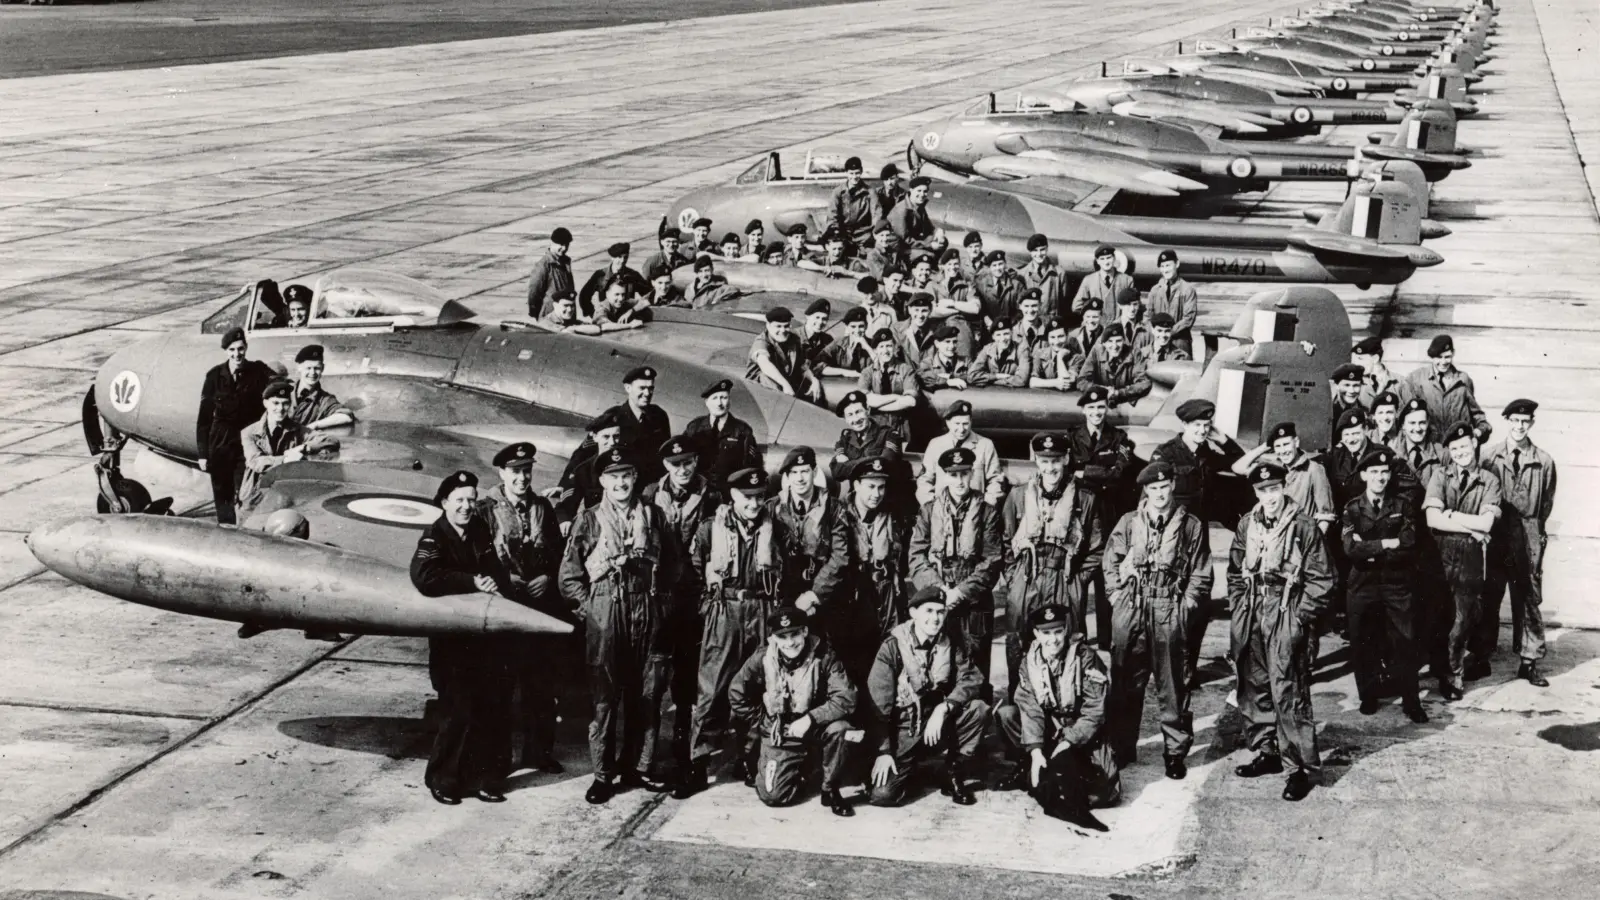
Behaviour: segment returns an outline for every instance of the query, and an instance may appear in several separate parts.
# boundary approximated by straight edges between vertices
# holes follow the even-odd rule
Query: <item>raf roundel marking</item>
[[[111,405],[116,411],[125,413],[130,412],[137,407],[142,395],[142,381],[136,373],[125,370],[117,374],[112,381],[109,390],[109,397]]]
[[[924,134],[921,143],[925,150],[932,151],[936,150],[940,143],[940,138],[938,134],[930,131]]]
[[[1302,106],[1298,106],[1293,109],[1291,113],[1291,117],[1296,124],[1307,124],[1311,122],[1313,116],[1312,112],[1309,108]]]
[[[420,529],[428,528],[442,513],[442,509],[415,497],[395,494],[363,493],[336,496],[324,501],[323,508],[336,516],[375,524]]]
[[[1229,162],[1229,172],[1234,178],[1241,179],[1246,179],[1250,177],[1254,174],[1255,168],[1252,160],[1246,157],[1238,157]]]

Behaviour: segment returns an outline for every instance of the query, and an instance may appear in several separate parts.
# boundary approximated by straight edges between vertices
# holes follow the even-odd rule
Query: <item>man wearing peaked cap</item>
[[[539,319],[548,315],[552,298],[561,293],[577,293],[568,250],[572,240],[570,232],[565,227],[558,227],[551,234],[546,251],[533,268],[527,293],[527,316],[532,319]]]
[[[1101,516],[1100,526],[1108,533],[1125,512],[1134,505],[1136,492],[1130,482],[1137,469],[1133,442],[1123,429],[1106,422],[1110,407],[1110,392],[1101,386],[1091,386],[1089,390],[1081,392],[1077,401],[1085,419],[1069,431],[1067,436],[1076,465],[1082,468],[1079,482],[1095,495]],[[1094,585],[1100,649],[1108,649],[1111,629],[1111,613],[1103,585],[1097,581]]]
[[[835,445],[829,472],[836,482],[848,481],[850,470],[857,460],[872,457],[883,457],[899,461],[905,443],[899,432],[871,414],[868,394],[859,390],[848,392],[835,408],[843,420],[843,426]],[[881,332],[868,339],[878,353],[892,352],[893,337]]]
[[[1428,349],[1429,364],[1414,369],[1403,379],[1397,392],[1401,397],[1422,399],[1427,405],[1431,425],[1435,434],[1444,435],[1455,425],[1465,422],[1472,428],[1479,444],[1486,442],[1493,431],[1478,401],[1472,377],[1455,366],[1455,352],[1453,342],[1449,335],[1438,335],[1430,343]]]
[[[696,452],[699,462],[698,469],[719,497],[725,497],[726,476],[742,468],[760,466],[765,451],[757,440],[752,426],[731,413],[734,384],[731,379],[720,379],[703,389],[701,393],[707,413],[691,420],[684,430],[683,438]]]
[[[1091,807],[1115,805],[1122,795],[1119,768],[1108,746],[1106,726],[1111,681],[1099,657],[1080,636],[1070,632],[1071,615],[1064,607],[1049,604],[1034,611],[1028,623],[1036,638],[1024,662],[1013,705],[1002,706],[995,717],[1017,767],[999,787],[1003,790],[1026,789],[1036,798],[1045,814],[1087,830],[1103,832],[1109,829],[1092,814]]]
[[[594,780],[584,797],[589,803],[604,804],[614,794],[619,777],[624,785],[662,792],[668,786],[652,774],[666,675],[661,669],[673,651],[667,629],[660,627],[661,611],[673,609],[674,591],[687,564],[678,541],[672,537],[660,508],[642,501],[635,490],[638,474],[629,454],[614,446],[594,457],[603,495],[573,521],[559,572],[560,593],[584,617],[587,668],[594,714],[588,730]]]
[[[505,643],[497,636],[461,635],[429,638],[429,675],[438,693],[439,724],[424,779],[435,801],[456,806],[467,796],[486,802],[502,802],[506,771],[512,692],[502,673],[509,662]],[[444,511],[419,537],[410,566],[411,582],[420,593],[430,597],[490,593],[513,599],[517,595],[494,547],[490,526],[477,514],[478,478],[470,472],[459,471],[441,480],[433,499]]]
[[[832,552],[832,537],[840,502],[819,486],[817,478],[818,455],[812,448],[803,446],[790,449],[779,467],[779,494],[768,502],[775,537],[782,551],[782,573],[779,596],[794,599],[795,604],[807,612],[817,613],[819,599],[814,586],[818,572]]]
[[[1117,321],[1119,307],[1124,304],[1136,304],[1140,302],[1139,292],[1131,276],[1118,270],[1116,250],[1108,245],[1096,248],[1094,259],[1096,271],[1083,278],[1072,302],[1073,315],[1081,316],[1085,308],[1085,303],[1091,298],[1101,301],[1106,321]]]
[[[219,343],[228,359],[208,370],[203,383],[196,423],[196,441],[199,467],[210,479],[218,524],[237,523],[236,506],[245,472],[241,431],[264,416],[263,391],[278,375],[262,361],[247,359],[248,344],[243,328],[228,329]]]
[[[1501,513],[1491,531],[1483,609],[1476,634],[1478,658],[1487,660],[1498,644],[1500,612],[1503,597],[1509,587],[1513,625],[1512,648],[1520,657],[1518,677],[1542,688],[1548,683],[1536,667],[1546,652],[1542,604],[1542,572],[1547,535],[1546,524],[1553,507],[1557,483],[1557,466],[1552,456],[1528,437],[1539,404],[1526,398],[1511,401],[1503,410],[1508,430],[1505,439],[1486,446],[1481,455],[1483,470],[1499,479],[1501,487]]]
[[[308,432],[290,417],[294,400],[294,388],[287,380],[275,379],[262,390],[260,401],[264,410],[262,417],[244,428],[238,437],[242,447],[243,463],[238,495],[238,513],[248,518],[265,497],[259,483],[266,472],[282,464],[296,462],[308,456],[338,450],[339,443],[326,435]]]
[[[1335,369],[1330,379],[1332,394],[1332,401],[1329,421],[1330,425],[1330,446],[1339,444],[1338,425],[1346,411],[1355,410],[1365,414],[1368,408],[1361,398],[1364,370],[1359,366],[1347,363]]]
[[[531,442],[516,442],[503,447],[492,459],[501,483],[480,492],[476,512],[487,525],[497,558],[507,574],[513,600],[568,620],[573,613],[560,596],[556,580],[563,546],[556,513],[550,502],[533,489],[533,472],[538,450]],[[564,771],[553,755],[556,723],[555,699],[550,685],[569,673],[552,663],[558,643],[548,636],[519,636],[502,642],[514,645],[514,658],[509,664],[513,696],[522,702],[509,705],[507,725],[512,752],[511,771],[527,767],[553,774]]]
[[[1146,688],[1152,677],[1156,682],[1165,774],[1174,780],[1186,777],[1186,758],[1192,747],[1191,677],[1197,661],[1192,654],[1192,631],[1203,627],[1213,582],[1206,525],[1174,501],[1175,473],[1168,463],[1154,461],[1137,475],[1142,497],[1137,508],[1121,516],[1108,538],[1103,565],[1111,609],[1111,688],[1107,714],[1107,737],[1119,766],[1130,765],[1135,759]]]
[[[945,763],[940,791],[958,805],[972,805],[976,802],[963,778],[983,738],[991,708],[981,697],[982,678],[961,641],[953,639],[945,627],[948,610],[945,590],[935,585],[919,590],[909,602],[909,620],[893,626],[878,644],[866,682],[878,740],[877,755],[870,777],[869,800],[873,806],[896,806],[904,801],[914,766],[924,756],[941,755]]]
[[[920,506],[934,500],[939,477],[944,471],[941,461],[945,452],[955,448],[963,448],[973,453],[973,463],[966,477],[973,491],[989,505],[997,505],[1002,497],[1003,473],[999,455],[992,440],[975,432],[973,428],[974,406],[966,400],[956,400],[948,406],[943,415],[947,431],[929,440],[923,454],[923,466],[917,483],[917,501]]]
[[[1382,692],[1380,685],[1385,649],[1392,680],[1397,684],[1405,713],[1416,724],[1429,721],[1419,702],[1416,673],[1418,666],[1413,637],[1417,524],[1405,500],[1388,488],[1397,463],[1392,449],[1377,445],[1366,452],[1358,463],[1365,490],[1343,508],[1340,534],[1344,556],[1350,561],[1346,591],[1352,662],[1362,715],[1376,714]]]
[[[839,230],[850,243],[859,246],[867,242],[872,236],[874,223],[884,218],[888,211],[878,194],[864,181],[861,160],[857,157],[850,157],[846,162],[844,183],[834,191],[830,201],[829,214],[826,227]]]
[[[620,283],[625,286],[625,298],[652,293],[651,283],[639,271],[628,266],[631,246],[623,241],[609,245],[607,263],[591,274],[578,291],[577,295],[579,316],[585,319],[593,319],[597,305],[613,284]]]
[[[622,379],[626,401],[608,409],[620,426],[619,443],[635,456],[639,468],[640,484],[647,484],[660,478],[664,471],[658,456],[653,451],[674,434],[666,412],[653,402],[658,372],[653,366],[643,365],[629,370]],[[580,447],[573,459],[578,460],[587,456],[587,445]]]
[[[1193,286],[1179,275],[1179,261],[1176,253],[1168,248],[1158,255],[1159,281],[1149,289],[1144,301],[1147,313],[1153,324],[1155,315],[1162,314],[1170,316],[1173,321],[1171,338],[1174,345],[1187,349],[1193,347],[1195,358],[1200,358],[1203,352],[1203,343],[1195,345],[1192,330],[1198,314],[1198,296]]]
[[[1228,563],[1228,591],[1232,617],[1232,646],[1238,686],[1238,705],[1247,723],[1247,741],[1256,758],[1234,770],[1246,779],[1290,770],[1283,794],[1284,800],[1297,801],[1305,797],[1320,778],[1321,765],[1311,703],[1312,635],[1335,583],[1324,537],[1311,518],[1289,506],[1283,486],[1288,471],[1275,461],[1261,461],[1250,472],[1249,479],[1257,497],[1257,504],[1238,524]]]
[[[328,429],[349,424],[355,419],[350,410],[339,402],[336,396],[322,387],[322,375],[325,369],[325,350],[321,345],[313,344],[302,348],[296,355],[297,375],[289,417],[303,428],[310,430]]]
[[[769,807],[783,807],[797,802],[805,788],[807,760],[815,756],[822,772],[821,804],[840,817],[854,816],[853,808],[839,793],[850,767],[854,744],[849,740],[858,703],[858,692],[836,655],[811,629],[807,614],[794,606],[785,606],[768,615],[766,626],[773,638],[747,656],[728,689],[732,717],[750,729],[748,743],[759,747],[754,785],[759,799]]]
[[[600,456],[620,447],[626,452],[638,452],[622,443],[623,419],[614,407],[604,411],[586,425],[587,438],[571,457],[558,485],[559,491],[555,504],[564,535],[583,508],[598,505],[603,497]]]

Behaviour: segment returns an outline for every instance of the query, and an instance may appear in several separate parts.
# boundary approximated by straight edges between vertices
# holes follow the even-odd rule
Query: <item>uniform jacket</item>
[[[1424,365],[1409,373],[1401,382],[1399,391],[1402,407],[1411,399],[1422,399],[1427,405],[1429,419],[1436,435],[1446,435],[1455,424],[1466,422],[1483,438],[1490,434],[1492,429],[1475,396],[1475,386],[1470,376],[1458,370],[1455,379],[1448,384],[1434,375],[1431,365]]]
[[[846,234],[853,243],[859,245],[872,235],[873,225],[884,218],[886,211],[878,194],[863,180],[853,189],[843,184],[832,194],[828,223]]]
[[[287,450],[317,437],[290,419],[285,419],[275,435],[268,432],[265,416],[245,428],[240,436],[245,466],[238,494],[240,511],[249,512],[262,500],[261,476],[270,469],[280,465]]]
[[[1502,493],[1498,475],[1476,466],[1465,472],[1453,463],[1435,470],[1427,486],[1424,507],[1455,511],[1471,515],[1491,513],[1497,518],[1502,514]]]
[[[609,411],[615,413],[621,424],[619,436],[621,444],[630,449],[639,468],[639,483],[644,484],[659,478],[665,471],[658,454],[659,448],[673,436],[669,418],[666,412],[655,404],[648,405],[636,415],[630,405],[625,402],[612,407]],[[590,452],[593,453],[592,442],[585,442],[590,444]]]
[[[1124,352],[1116,357],[1109,356],[1103,344],[1093,348],[1079,366],[1077,374],[1077,386],[1080,393],[1096,385],[1107,388],[1110,393],[1109,401],[1111,405],[1136,403],[1152,391],[1152,383],[1133,352],[1125,347]]]
[[[1006,269],[998,279],[986,267],[979,272],[971,283],[979,299],[981,315],[991,323],[1015,318],[1021,298],[1029,286],[1014,270]]]
[[[289,418],[301,426],[307,428],[313,423],[338,413],[351,414],[351,411],[340,403],[335,395],[319,386],[309,391],[303,390],[297,386],[294,393]]]
[[[848,466],[857,460],[871,456],[889,456],[898,459],[905,442],[898,429],[869,418],[863,431],[855,431],[848,428],[842,429],[835,445],[835,454],[829,469],[835,482],[843,480]]]
[[[774,389],[779,388],[758,366],[756,361],[763,353],[771,364],[784,376],[790,387],[796,394],[804,394],[808,380],[808,370],[804,346],[799,336],[792,333],[781,343],[774,343],[769,334],[764,332],[753,340],[750,351],[746,377]]]
[[[1530,522],[1537,521],[1541,534],[1553,507],[1557,481],[1556,463],[1549,454],[1529,441],[1527,448],[1516,454],[1517,448],[1507,439],[1485,447],[1481,455],[1481,467],[1496,476],[1501,487],[1502,521],[1513,515]]]
[[[1304,624],[1310,622],[1327,605],[1327,598],[1334,585],[1334,578],[1324,537],[1311,518],[1285,505],[1275,528],[1268,524],[1259,504],[1240,520],[1231,549],[1228,570],[1228,590],[1230,605],[1236,612],[1253,609],[1265,613],[1278,610],[1287,595],[1293,613]],[[1266,549],[1252,560],[1250,551],[1254,542]]]
[[[924,354],[918,372],[918,377],[924,389],[931,391],[947,388],[951,379],[960,379],[964,381],[970,378],[968,363],[958,355],[953,356],[949,363],[942,362],[936,350]]]
[[[1208,441],[1202,443],[1198,449],[1192,451],[1179,435],[1162,444],[1152,453],[1151,460],[1165,462],[1174,469],[1174,501],[1184,505],[1204,521],[1209,521],[1222,510],[1212,508],[1219,505],[1214,493],[1218,490],[1214,485],[1221,473],[1229,471],[1233,463],[1243,456],[1243,451],[1233,439],[1226,438],[1220,448]]]
[[[719,507],[723,495],[711,488],[705,478],[698,474],[682,492],[678,492],[667,477],[644,488],[640,495],[640,502],[653,506],[660,511],[664,530],[669,531],[679,547],[692,548],[702,526]],[[679,571],[682,587],[691,594],[700,588],[698,571],[693,565],[685,565]]]
[[[578,292],[577,304],[580,314],[592,316],[596,305],[605,294],[611,284],[619,282],[626,284],[630,294],[650,294],[652,285],[640,273],[625,264],[615,272],[609,264],[594,271]]]
[[[546,314],[552,298],[558,294],[575,292],[575,283],[569,258],[556,256],[553,251],[548,251],[535,265],[530,279],[527,297],[529,318],[538,318]]]
[[[1003,485],[1003,469],[993,441],[972,431],[961,445],[973,451],[975,458],[973,467],[968,479],[976,495],[991,505],[1000,501]],[[924,503],[931,500],[937,484],[937,477],[942,471],[938,465],[938,458],[945,452],[954,448],[956,444],[951,434],[947,432],[931,439],[923,452],[923,464],[918,479],[918,501]]]
[[[1164,312],[1174,318],[1173,335],[1180,336],[1191,331],[1197,318],[1198,304],[1197,294],[1193,286],[1179,276],[1169,281],[1161,279],[1146,293],[1145,302],[1147,318],[1153,318],[1156,314]]]
[[[1126,484],[1135,464],[1135,445],[1123,429],[1103,422],[1098,432],[1091,432],[1086,423],[1073,427],[1067,435],[1074,459],[1083,461],[1084,467],[1081,478],[1090,488],[1099,491]]]
[[[1110,677],[1096,652],[1082,639],[1070,639],[1057,660],[1045,659],[1042,644],[1036,641],[1030,648],[1020,668],[1014,697],[1021,725],[1021,743],[1024,750],[1044,749],[1051,734],[1055,732],[1056,740],[1084,750],[1099,739],[1104,725]],[[1043,690],[1034,683],[1043,682]]]
[[[1032,368],[1032,349],[1015,340],[1003,350],[995,343],[986,344],[977,353],[970,368],[970,376],[974,386],[995,386],[1019,388],[1028,386]]]
[[[825,604],[851,603],[859,591],[868,590],[870,585],[883,581],[899,587],[907,567],[908,536],[886,503],[863,515],[854,501],[840,504],[831,534],[831,545],[827,559],[817,573],[813,589]],[[875,560],[863,556],[858,538],[869,534],[881,522],[886,528],[887,541],[882,558]]]
[[[1337,522],[1339,509],[1335,504],[1334,494],[1327,472],[1320,461],[1302,451],[1287,468],[1285,491],[1288,498],[1301,511],[1311,516],[1317,522]]]
[[[500,590],[510,596],[511,591],[510,580],[496,553],[488,524],[475,515],[461,534],[441,514],[419,538],[410,566],[411,581],[419,592],[430,597],[476,593],[475,576],[486,575],[493,579]]]
[[[1031,261],[1017,271],[1026,288],[1038,288],[1041,294],[1040,315],[1046,322],[1058,317],[1067,309],[1069,301],[1066,291],[1066,278],[1060,269],[1048,260],[1041,266]]]
[[[1062,502],[1066,491],[1073,492],[1071,521],[1061,541],[1051,541],[1047,528],[1040,541],[1060,546],[1064,552],[1064,567],[1073,570],[1100,567],[1105,544],[1106,530],[1098,496],[1076,478],[1064,478],[1063,496],[1054,500],[1052,505]],[[1018,532],[1023,528],[1026,514],[1029,483],[1009,492],[1001,511],[1001,520],[1009,564],[1017,561]],[[1049,497],[1041,492],[1041,497],[1050,502]]]
[[[925,207],[914,207],[907,198],[895,204],[887,215],[887,220],[892,232],[887,237],[885,251],[904,258],[917,250],[935,250],[935,231]]]
[[[697,417],[689,422],[684,431],[684,436],[696,453],[699,461],[698,472],[706,477],[717,494],[725,493],[727,477],[738,470],[748,467],[762,468],[764,452],[749,424],[729,414],[724,420],[720,429],[715,427],[709,415]]]
[[[1086,307],[1086,301],[1091,298],[1098,299],[1102,302],[1103,321],[1112,322],[1118,319],[1117,311],[1120,305],[1140,303],[1140,296],[1132,278],[1122,272],[1103,273],[1097,270],[1083,278],[1073,299],[1072,312],[1080,316]]]
[[[1367,494],[1363,494],[1348,502],[1343,511],[1341,539],[1345,556],[1350,562],[1349,585],[1351,590],[1380,586],[1403,587],[1411,585],[1415,579],[1413,564],[1416,553],[1416,525],[1412,513],[1404,500],[1387,492],[1378,504],[1374,504]],[[1384,549],[1380,541],[1391,538],[1400,540],[1396,549]]]
[[[278,375],[268,366],[259,360],[247,360],[242,363],[238,374],[234,376],[226,362],[211,368],[205,377],[196,424],[196,443],[200,459],[242,459],[241,433],[246,426],[261,419],[264,414],[263,391]]]

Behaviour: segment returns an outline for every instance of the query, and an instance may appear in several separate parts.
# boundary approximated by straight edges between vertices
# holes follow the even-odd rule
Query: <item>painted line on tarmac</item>
[[[170,713],[148,710],[114,707],[102,707],[46,702],[15,700],[0,700],[0,707],[7,707],[68,712],[76,713],[157,718],[193,721],[208,721],[209,716],[187,713]]]

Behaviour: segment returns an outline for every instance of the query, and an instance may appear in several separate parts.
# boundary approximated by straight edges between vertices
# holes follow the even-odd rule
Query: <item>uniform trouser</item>
[[[1122,765],[1135,760],[1146,690],[1153,676],[1156,687],[1166,757],[1186,757],[1194,741],[1188,673],[1193,668],[1188,656],[1189,615],[1183,608],[1182,598],[1128,598],[1114,605],[1111,659],[1111,694],[1107,712],[1108,741]]]
[[[1542,614],[1542,568],[1546,538],[1539,520],[1504,515],[1489,544],[1483,607],[1474,653],[1485,661],[1491,656],[1498,642],[1500,613],[1503,597],[1509,586],[1513,628],[1512,648],[1524,661],[1544,658],[1546,651],[1545,632]]]
[[[1101,577],[1099,567],[1075,570],[1069,574],[1062,569],[1036,565],[1030,575],[1025,561],[1013,565],[1008,577],[1007,605],[1008,631],[1006,642],[1006,658],[1009,683],[1014,689],[1022,660],[1033,639],[1032,630],[1026,623],[1033,611],[1046,605],[1057,604],[1066,607],[1071,618],[1070,631],[1085,635],[1089,601],[1095,580]]]
[[[1280,611],[1281,583],[1269,583],[1258,597],[1248,594],[1233,612],[1231,636],[1236,668],[1238,706],[1247,723],[1247,738],[1250,749],[1265,753],[1281,752],[1288,767],[1319,779],[1321,769],[1311,697],[1312,661],[1309,654],[1312,623],[1300,622],[1293,605]]]
[[[694,702],[691,737],[691,757],[696,763],[712,756],[728,734],[743,735],[749,730],[749,723],[732,722],[728,692],[733,678],[750,656],[765,646],[768,602],[757,598],[737,599],[720,597],[704,601],[701,607],[702,628],[698,674],[698,694]],[[747,740],[737,749],[746,753],[750,748]]]
[[[882,786],[872,785],[869,790],[869,802],[875,806],[895,806],[903,802],[912,772],[919,759],[926,754],[941,753],[948,764],[956,764],[976,756],[990,716],[990,706],[981,700],[972,700],[947,715],[938,747],[929,747],[923,743],[923,730],[927,716],[913,715],[911,710],[900,709],[896,732],[895,750],[891,753],[897,769]]]
[[[439,695],[439,725],[425,773],[425,784],[430,788],[452,796],[463,796],[484,788],[497,788],[509,770],[509,742],[507,724],[511,689],[503,642],[494,637],[438,637],[430,639],[430,676]]]
[[[1447,577],[1443,569],[1438,545],[1433,533],[1419,534],[1413,597],[1415,639],[1414,648],[1420,662],[1427,662],[1432,676],[1445,679],[1449,670],[1448,651],[1449,634],[1454,617],[1454,601]]]
[[[243,459],[229,455],[211,457],[207,461],[207,472],[212,488],[216,517],[218,524],[236,524],[238,495],[245,469]]]
[[[904,592],[896,575],[891,582],[872,581],[855,586],[849,584],[841,603],[831,604],[824,614],[823,621],[828,640],[853,682],[860,686],[866,685],[877,651],[894,626],[907,619]],[[864,580],[867,576],[861,575],[856,577]]]
[[[586,652],[593,712],[589,735],[591,761],[596,777],[609,777],[626,772],[648,773],[653,765],[655,745],[659,731],[668,660],[660,647],[661,599],[642,591],[615,591],[619,580],[613,576],[592,589],[586,631]]]
[[[1119,803],[1121,795],[1120,770],[1109,748],[1101,740],[1082,747],[1076,746],[1059,754],[1054,753],[1059,739],[1059,730],[1053,720],[1046,723],[1047,740],[1041,748],[1064,789],[1067,801],[1089,807],[1108,807]],[[1014,703],[997,709],[995,716],[1000,732],[1015,751],[1023,756],[1022,765],[1031,767],[1031,761],[1023,754],[1021,712]]]
[[[560,671],[555,663],[559,653],[556,640],[546,636],[532,637],[515,636],[502,639],[507,651],[511,688],[508,728],[511,770],[534,766],[551,757],[555,744],[556,710],[555,686]]]
[[[1463,686],[1465,673],[1469,660],[1487,662],[1487,657],[1479,657],[1474,651],[1474,635],[1479,627],[1485,577],[1485,548],[1474,537],[1465,534],[1437,533],[1441,562],[1453,601],[1453,616],[1447,639],[1448,683],[1459,691]]]
[[[962,643],[982,677],[985,685],[990,684],[993,646],[994,601],[992,595],[985,591],[970,600],[969,604],[949,617],[946,626],[951,638]]]
[[[1357,572],[1347,592],[1347,610],[1352,664],[1359,699],[1376,702],[1381,694],[1380,685],[1383,662],[1387,659],[1390,674],[1406,705],[1416,705],[1418,698],[1417,670],[1418,666],[1413,635],[1413,601],[1409,585],[1361,584],[1361,573]]]
[[[771,740],[759,740],[756,787],[758,797],[765,805],[775,807],[788,805],[798,800],[804,790],[807,759],[814,754],[820,755],[823,790],[838,790],[848,769],[851,747],[845,736],[851,727],[848,721],[840,720],[821,728],[812,727],[799,742],[785,737],[782,746],[774,745]]]

